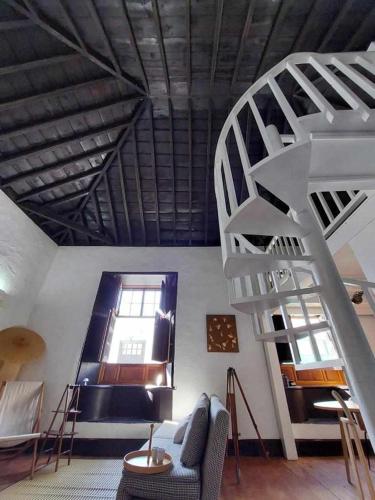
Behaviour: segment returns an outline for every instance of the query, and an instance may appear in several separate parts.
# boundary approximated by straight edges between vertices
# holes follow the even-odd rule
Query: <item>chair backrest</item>
[[[0,437],[11,436],[16,436],[22,434],[27,434],[38,431],[39,418],[42,402],[44,382],[13,381],[11,382],[6,382],[0,401]]]
[[[229,413],[216,395],[211,396],[209,423],[209,428],[206,447],[201,469],[202,475],[202,487],[201,500],[215,500],[219,498],[220,489],[226,448],[229,426]]]
[[[338,401],[341,406],[346,418],[352,423],[354,424],[356,423],[353,418],[352,414],[343,399],[337,391],[333,390],[331,393],[334,398]]]

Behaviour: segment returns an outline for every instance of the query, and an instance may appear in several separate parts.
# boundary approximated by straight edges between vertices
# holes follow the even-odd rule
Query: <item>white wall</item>
[[[47,383],[46,413],[53,408],[65,384],[74,381],[83,344],[102,271],[178,272],[178,297],[176,331],[175,384],[177,388],[174,394],[174,418],[180,418],[190,411],[200,392],[216,393],[224,399],[226,386],[226,369],[231,365],[237,370],[263,437],[278,438],[278,432],[262,344],[256,342],[250,328],[248,317],[239,313],[237,319],[240,353],[236,354],[207,353],[206,342],[206,313],[234,313],[228,303],[228,296],[222,270],[220,248],[132,248],[100,247],[62,247],[58,250],[31,316],[30,327],[41,333],[47,341],[48,353],[41,362],[29,367],[24,373],[24,377],[43,378]],[[110,429],[104,424],[80,424],[81,436],[91,437],[100,436],[143,437],[145,430],[140,426],[111,425]],[[239,424],[242,438],[254,437],[249,418],[245,415],[243,403],[239,403]]]
[[[57,250],[57,246],[0,190],[0,287],[5,293],[0,295],[0,330],[9,326],[20,325],[27,325],[30,313],[53,258]]]

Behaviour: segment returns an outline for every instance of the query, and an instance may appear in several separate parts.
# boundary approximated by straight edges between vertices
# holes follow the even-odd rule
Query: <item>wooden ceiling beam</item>
[[[357,28],[356,31],[352,37],[348,39],[348,42],[342,50],[342,52],[349,52],[354,50],[358,50],[358,45],[359,45],[364,34],[368,31],[372,36],[373,41],[374,28],[374,24],[375,4],[364,16],[362,21]]]
[[[5,140],[25,134],[31,131],[49,129],[54,126],[62,124],[68,120],[83,117],[92,113],[98,113],[116,106],[119,106],[140,100],[141,96],[134,95],[115,100],[109,101],[94,105],[75,111],[70,112],[51,118],[32,122],[18,128],[8,130],[0,131],[0,141]]]
[[[8,110],[16,107],[21,106],[27,105],[44,99],[49,99],[57,97],[65,97],[67,93],[74,92],[83,89],[87,89],[88,86],[95,85],[100,85],[104,83],[109,83],[114,81],[113,77],[106,76],[95,79],[93,79],[83,82],[66,86],[50,91],[39,93],[35,93],[25,96],[17,98],[13,100],[9,100],[0,102],[0,112]]]
[[[123,121],[112,124],[108,124],[98,128],[79,133],[76,133],[71,136],[66,137],[53,141],[48,142],[26,150],[4,157],[0,159],[0,167],[4,165],[14,163],[38,155],[55,150],[58,148],[66,146],[73,142],[78,142],[91,139],[94,139],[101,135],[117,131],[127,126],[129,122]]]
[[[121,69],[113,48],[112,44],[106,32],[102,21],[98,14],[97,9],[95,5],[95,0],[86,0],[85,3],[96,26],[98,32],[99,32],[100,36],[103,41],[107,51],[108,55],[117,74],[122,74],[122,69]]]
[[[204,242],[206,246],[208,243],[208,228],[209,206],[210,180],[211,160],[212,136],[212,102],[210,99],[208,105],[207,130],[206,155],[206,166],[205,189],[205,199],[204,222]]]
[[[78,155],[72,156],[63,160],[23,172],[0,180],[0,187],[3,188],[13,185],[18,182],[22,181],[57,170],[58,170],[76,163],[87,160],[92,159],[101,155],[106,154],[114,150],[116,144],[111,144],[90,150]]]
[[[249,32],[253,19],[255,4],[255,0],[249,0],[248,3],[247,13],[245,21],[241,35],[240,41],[238,49],[234,68],[231,83],[231,87],[232,89],[237,80],[244,49],[245,45]]]
[[[138,157],[138,152],[135,127],[133,127],[132,134],[132,142],[133,150],[134,166],[136,186],[138,203],[142,230],[143,240],[144,245],[146,245],[147,241],[145,223],[143,206],[142,193],[141,181],[140,176],[140,171]]]
[[[70,14],[68,10],[68,8],[65,4],[65,0],[56,0],[59,6],[65,20],[69,28],[69,29],[73,34],[76,40],[81,48],[86,51],[87,49],[86,45],[84,41],[79,32],[75,22]]]
[[[168,110],[169,132],[170,153],[171,169],[172,196],[173,214],[173,226],[174,242],[175,244],[177,239],[176,230],[176,214],[177,210],[176,203],[176,194],[175,171],[175,163],[174,140],[174,130],[173,109],[172,102],[168,99]]]
[[[130,223],[128,207],[126,189],[125,180],[125,176],[122,162],[121,151],[118,151],[117,155],[117,159],[119,176],[120,185],[122,201],[123,208],[128,237],[129,243],[131,246],[133,243],[132,232]]]
[[[97,192],[96,190],[91,193],[90,197],[93,204],[94,211],[96,220],[97,220],[99,228],[103,233],[104,231],[104,225],[102,215],[98,198]]]
[[[144,66],[142,58],[139,49],[136,39],[134,31],[129,14],[125,0],[120,0],[120,8],[121,8],[127,23],[129,31],[129,36],[131,45],[135,53],[136,58],[140,71],[142,75],[142,79],[145,89],[149,92],[149,86]]]
[[[137,105],[134,111],[132,116],[129,121],[128,126],[120,135],[114,147],[112,152],[106,157],[102,165],[102,170],[100,175],[94,181],[90,187],[90,194],[94,191],[99,184],[102,177],[110,167],[116,157],[117,153],[122,147],[128,138],[131,131],[138,119],[144,111],[146,106],[147,100],[143,100],[142,102]],[[83,200],[80,210],[82,210],[89,199],[89,197]]]
[[[135,110],[130,120],[129,125],[120,135],[110,154],[107,156],[101,166],[101,172],[91,184],[88,196],[85,198],[83,200],[77,209],[73,220],[77,220],[79,215],[85,207],[88,202],[90,201],[92,193],[94,192],[102,180],[103,177],[112,164],[118,152],[122,147],[128,138],[129,135],[138,119],[144,111],[148,101],[144,100],[137,105]],[[64,235],[60,241],[62,243],[67,235]]]
[[[0,76],[3,76],[16,73],[23,71],[28,71],[39,68],[43,67],[47,67],[52,65],[63,64],[67,62],[72,62],[77,60],[81,58],[80,54],[74,52],[70,54],[60,55],[50,57],[16,64],[7,66],[0,67]]]
[[[108,175],[108,171],[104,174],[103,178],[104,186],[108,205],[108,209],[110,220],[112,227],[114,237],[114,241],[117,246],[119,243],[119,235],[116,218],[115,214],[111,187],[109,181]],[[82,215],[82,210],[81,213]]]
[[[219,48],[221,28],[222,24],[223,6],[223,0],[217,0],[216,5],[217,5],[214,32],[212,52],[211,60],[210,77],[210,92],[212,92],[213,87],[214,83],[217,64],[217,60]]]
[[[26,203],[19,206],[27,212],[38,216],[54,222],[66,228],[90,237],[108,244],[112,243],[108,236],[95,232],[62,216],[40,206],[36,204]]]
[[[151,163],[153,171],[154,194],[155,196],[155,217],[156,227],[157,243],[160,245],[161,240],[160,235],[160,225],[159,206],[158,183],[157,177],[156,156],[155,148],[154,131],[153,108],[151,100],[148,107],[149,119],[149,129],[150,139],[151,159]]]
[[[20,203],[30,198],[61,187],[71,183],[81,181],[90,177],[96,176],[101,173],[101,166],[98,166],[73,175],[68,176],[55,182],[44,185],[26,192],[20,195],[15,199],[16,203]]]
[[[135,89],[142,94],[146,94],[144,90],[133,77],[123,72],[120,73],[114,69],[103,60],[91,51],[85,46],[78,44],[66,36],[64,34],[59,28],[55,28],[50,21],[45,18],[34,8],[30,10],[31,5],[28,1],[29,8],[25,8],[15,0],[3,0],[20,14],[31,20],[38,26],[63,43],[79,53],[86,58],[99,67]]]
[[[158,4],[158,0],[152,0],[152,8],[155,25],[156,27],[158,43],[161,57],[162,64],[167,93],[168,95],[170,92],[170,84],[168,68],[165,49],[164,41],[163,37],[160,17]]]

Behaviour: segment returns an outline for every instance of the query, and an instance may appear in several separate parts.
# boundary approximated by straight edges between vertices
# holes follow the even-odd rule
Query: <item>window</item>
[[[154,317],[156,312],[160,305],[160,298],[161,294],[160,289],[123,289],[121,295],[118,317]]]
[[[155,315],[160,306],[161,293],[160,288],[122,288],[120,298],[118,312],[116,316],[113,328],[113,333],[107,362],[112,363],[122,363],[126,364],[139,363],[143,364],[153,363],[152,358],[153,343],[154,339]]]
[[[321,361],[338,359],[338,355],[330,330],[322,330],[324,331],[311,332],[314,338],[318,349]],[[297,337],[296,340],[300,357],[302,363],[310,363],[316,361],[314,353],[309,335]],[[291,316],[292,325],[295,327],[305,326],[306,322],[303,317]],[[309,319],[311,324],[316,324],[323,320],[318,316],[311,316]]]

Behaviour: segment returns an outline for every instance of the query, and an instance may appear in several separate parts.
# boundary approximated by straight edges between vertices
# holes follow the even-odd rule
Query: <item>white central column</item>
[[[314,260],[312,266],[316,281],[322,288],[322,296],[327,306],[334,329],[334,333],[344,361],[347,374],[356,399],[361,408],[361,412],[373,447],[375,450],[375,359],[349,297],[318,224],[310,209],[307,207],[295,214],[306,235],[301,239],[305,248],[305,252],[313,256]]]

